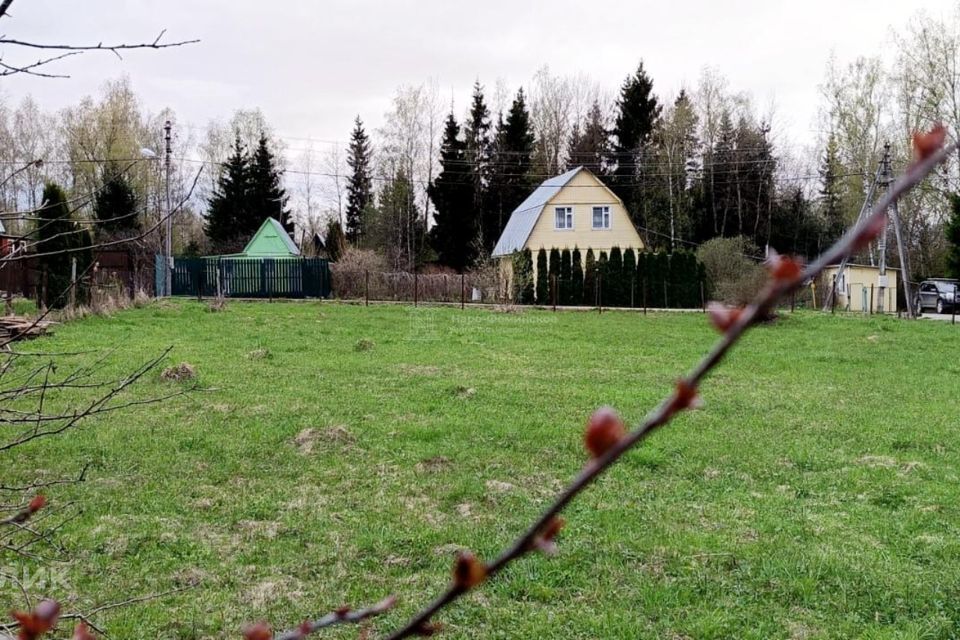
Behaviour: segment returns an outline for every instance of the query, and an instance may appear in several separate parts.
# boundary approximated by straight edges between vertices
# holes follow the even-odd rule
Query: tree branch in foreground
[[[451,586],[396,631],[388,636],[388,640],[433,634],[438,628],[432,621],[437,613],[486,580],[494,576],[515,560],[534,550],[552,551],[554,537],[563,524],[557,515],[595,479],[610,468],[625,453],[681,412],[699,406],[698,386],[708,373],[720,363],[729,351],[749,329],[766,315],[780,299],[823,271],[825,267],[862,248],[880,234],[886,222],[887,210],[893,203],[918,184],[957,149],[957,143],[943,149],[944,129],[938,125],[930,133],[914,135],[914,145],[917,158],[904,175],[892,185],[861,224],[848,231],[839,241],[806,267],[794,259],[773,254],[768,262],[770,282],[753,303],[739,310],[712,304],[710,316],[714,326],[724,334],[688,375],[677,382],[675,390],[632,431],[626,433],[620,418],[609,409],[600,409],[591,417],[585,436],[585,444],[593,457],[571,483],[515,542],[486,566],[470,553],[461,554],[457,559]]]

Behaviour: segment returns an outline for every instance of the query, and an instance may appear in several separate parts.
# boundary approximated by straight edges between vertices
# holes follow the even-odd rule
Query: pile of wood
[[[48,328],[55,323],[51,321],[45,320],[37,321],[27,317],[11,315],[7,316],[0,316],[0,340],[5,341],[12,339],[16,340],[34,338],[47,332]]]

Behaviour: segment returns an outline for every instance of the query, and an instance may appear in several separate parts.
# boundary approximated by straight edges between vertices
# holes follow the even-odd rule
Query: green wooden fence
[[[257,258],[203,257],[199,258],[175,258],[172,275],[172,295],[177,296],[218,296],[241,298],[328,298],[331,292],[330,268],[327,260],[318,258]]]

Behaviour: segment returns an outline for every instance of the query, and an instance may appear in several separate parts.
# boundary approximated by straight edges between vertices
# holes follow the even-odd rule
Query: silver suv
[[[924,281],[920,284],[915,304],[918,312],[922,313],[924,309],[933,309],[938,313],[944,313],[952,309],[956,303],[960,303],[960,295],[955,296],[960,288],[960,281],[949,279],[932,279]]]

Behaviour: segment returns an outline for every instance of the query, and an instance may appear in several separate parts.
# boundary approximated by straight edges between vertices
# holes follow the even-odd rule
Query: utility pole
[[[171,144],[171,135],[172,123],[168,120],[164,123],[165,139],[165,199],[166,203],[165,210],[165,243],[164,247],[166,259],[165,282],[165,292],[167,296],[172,296],[172,273],[173,267],[172,242],[173,229],[172,220],[172,211],[170,193],[170,182],[171,160],[172,151]]]
[[[889,221],[889,212],[884,212],[884,224],[878,242],[879,263],[877,289],[878,296],[877,303],[877,309],[878,313],[884,313],[884,305],[886,292],[888,285],[888,277],[886,274],[886,256],[887,240]],[[881,163],[882,168],[880,181],[885,191],[888,190],[893,180],[890,164],[890,145],[888,141],[884,147],[884,152]]]

